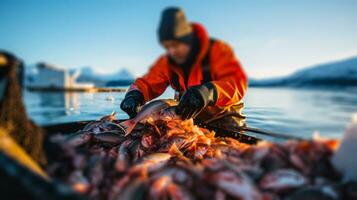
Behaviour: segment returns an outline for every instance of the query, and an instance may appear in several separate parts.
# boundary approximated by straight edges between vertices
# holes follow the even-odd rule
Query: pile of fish
[[[172,107],[175,103],[168,101],[153,101],[143,107],[137,117],[123,123],[116,122],[113,114],[86,125],[83,129],[70,135],[57,135],[52,138],[53,142],[62,152],[54,158],[47,170],[51,176],[70,185],[74,190],[87,196],[91,199],[107,199],[111,200],[126,199],[172,199],[176,200],[195,199],[230,199],[261,200],[289,199],[293,200],[302,199],[357,199],[357,184],[352,182],[343,182],[340,174],[334,168],[331,162],[331,157],[340,143],[335,140],[288,141],[283,143],[262,142],[251,146],[228,137],[215,137],[215,133],[206,129],[194,125],[192,119],[183,121],[174,114]]]

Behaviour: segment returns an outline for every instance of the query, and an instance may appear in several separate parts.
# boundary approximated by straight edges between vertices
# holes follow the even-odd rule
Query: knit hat
[[[193,30],[191,25],[187,20],[183,10],[177,7],[170,7],[165,9],[162,13],[161,20],[159,25],[158,34],[160,43],[161,42],[165,40],[176,40],[187,43],[191,43],[191,42],[193,38]]]

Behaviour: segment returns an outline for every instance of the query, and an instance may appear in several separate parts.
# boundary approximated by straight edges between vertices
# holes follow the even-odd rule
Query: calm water
[[[247,117],[247,122],[249,126],[268,130],[283,133],[305,137],[311,137],[312,133],[318,131],[321,135],[331,137],[339,137],[343,132],[345,128],[350,121],[353,113],[357,113],[357,88],[340,90],[322,90],[300,89],[276,88],[250,88],[245,98],[246,107],[244,111]],[[34,121],[41,125],[84,120],[98,119],[103,115],[110,114],[113,110],[117,112],[117,118],[127,118],[127,115],[120,110],[119,106],[124,96],[124,93],[51,93],[30,92],[26,91],[24,97],[28,113]],[[173,97],[173,92],[169,90],[161,97],[168,98]]]

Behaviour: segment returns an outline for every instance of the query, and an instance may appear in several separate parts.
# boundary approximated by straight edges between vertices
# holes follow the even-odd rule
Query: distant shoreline
[[[82,88],[65,88],[47,87],[28,87],[26,88],[30,91],[41,92],[87,92],[91,93],[100,92],[125,92],[128,90],[125,88],[114,88],[106,87]]]
[[[248,84],[252,87],[316,87],[320,88],[327,87],[357,87],[357,57],[352,57],[352,58],[334,62],[319,65],[300,70],[288,76],[284,77],[271,78],[263,79],[250,79]]]

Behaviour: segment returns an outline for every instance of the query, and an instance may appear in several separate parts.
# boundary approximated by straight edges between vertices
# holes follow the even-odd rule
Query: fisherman
[[[210,38],[206,30],[201,24],[188,22],[182,9],[175,7],[169,7],[162,12],[161,19],[158,30],[158,37],[161,45],[165,48],[166,54],[160,56],[145,75],[135,80],[129,89],[124,99],[121,104],[121,109],[127,113],[131,119],[135,117],[138,111],[138,107],[162,94],[169,85],[175,90],[175,99],[180,100],[175,112],[184,119],[194,118],[199,121],[225,128],[239,126],[243,126],[245,117],[241,113],[243,106],[242,100],[247,89],[247,77],[240,62],[235,56],[231,47],[221,40]]]

